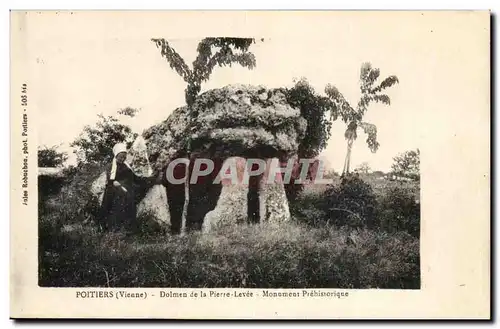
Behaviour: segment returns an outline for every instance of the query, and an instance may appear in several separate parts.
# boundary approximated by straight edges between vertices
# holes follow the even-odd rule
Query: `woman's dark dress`
[[[110,180],[111,168],[110,164],[106,170],[107,180],[100,213],[100,220],[106,230],[117,230],[124,229],[130,231],[137,229],[137,223],[136,216],[137,208],[136,206],[137,202],[136,197],[137,189],[143,189],[145,185],[149,185],[152,181],[152,178],[143,178],[137,175],[125,164],[116,163],[116,170],[115,179]],[[117,187],[113,185],[115,180],[122,185]],[[122,186],[127,189],[127,192],[123,191]]]

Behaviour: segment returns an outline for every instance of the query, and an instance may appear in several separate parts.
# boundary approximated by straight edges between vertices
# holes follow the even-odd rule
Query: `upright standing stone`
[[[261,222],[265,221],[274,222],[281,222],[290,220],[291,218],[288,202],[283,181],[282,174],[278,172],[276,175],[270,175],[273,166],[281,165],[277,158],[267,160],[266,170],[261,179],[259,198],[261,210]]]
[[[228,170],[236,170],[236,182],[229,178],[221,179],[222,189],[216,207],[211,211],[206,214],[203,222],[202,231],[206,233],[221,227],[231,225],[235,225],[241,223],[245,223],[247,219],[247,203],[248,185],[242,183],[242,179],[244,171],[245,159],[238,157],[234,157],[226,160],[225,164],[231,161],[234,161],[234,166],[230,166]]]
[[[168,201],[166,193],[166,188],[162,185],[154,185],[147,193],[138,205],[137,210],[137,215],[139,219],[147,217],[147,218],[152,220],[158,224],[162,227],[170,227],[171,224],[170,219],[170,214],[168,206]]]
[[[98,177],[97,179],[92,182],[90,189],[91,194],[95,197],[96,197],[100,206],[102,203],[103,197],[105,189],[106,181],[107,180],[105,171],[103,171]]]
[[[165,187],[162,185],[153,185],[147,192],[144,198],[140,202],[137,207],[137,218],[146,220],[144,219],[152,220],[163,227],[170,226],[170,215],[168,205],[168,201]],[[138,136],[130,148],[127,160],[135,173],[139,176],[150,176],[154,173],[149,162],[147,146],[145,139],[141,136]]]

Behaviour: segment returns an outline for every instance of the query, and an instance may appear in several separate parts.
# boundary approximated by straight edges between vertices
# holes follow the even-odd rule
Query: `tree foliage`
[[[164,38],[153,38],[151,39],[161,51],[161,55],[166,58],[171,68],[177,72],[187,84],[185,91],[185,99],[187,107],[188,121],[188,129],[191,135],[194,133],[192,127],[192,121],[197,114],[191,108],[201,90],[201,84],[209,79],[212,72],[215,66],[230,66],[235,63],[253,70],[256,64],[255,55],[248,51],[251,44],[256,41],[252,38],[211,37],[207,37],[200,41],[197,48],[197,56],[190,69],[184,60]],[[185,184],[185,198],[184,207],[182,215],[182,225],[181,232],[184,232],[185,228],[189,198],[189,184]],[[191,136],[188,135],[186,143],[187,156],[190,157],[191,149]],[[189,182],[189,173],[188,166],[186,166],[185,179]]]
[[[95,125],[86,125],[81,134],[69,145],[75,148],[74,152],[77,156],[77,160],[78,164],[101,164],[110,161],[113,157],[112,149],[115,144],[120,142],[125,143],[130,147],[138,134],[132,131],[131,127],[120,120],[124,117],[134,117],[139,110],[128,107],[117,111],[118,116],[105,116],[98,113],[98,120]]]
[[[330,133],[332,124],[330,118],[337,118],[337,108],[330,98],[318,94],[305,77],[295,81],[294,87],[286,89],[287,102],[294,107],[300,109],[300,113],[307,123],[306,130],[302,139],[298,147],[298,158],[314,158],[326,147],[327,142],[331,135]],[[290,201],[294,200],[305,187],[301,184],[288,184],[285,186],[287,197]],[[303,164],[299,164],[296,172],[301,172]]]
[[[217,66],[231,66],[235,63],[253,70],[256,64],[255,55],[247,50],[255,40],[251,38],[210,37],[208,37],[200,41],[197,48],[197,56],[190,68],[184,60],[166,40],[162,38],[155,38],[151,39],[161,51],[161,55],[166,58],[171,68],[179,74],[187,84],[185,95],[186,104],[190,107],[201,90],[202,83],[208,81],[213,70]]]
[[[356,173],[364,174],[368,174],[371,170],[371,169],[368,163],[366,162],[364,162],[360,164],[355,170]]]
[[[377,204],[377,198],[370,184],[361,179],[358,173],[348,173],[344,178],[339,185],[330,185],[324,192],[323,210],[326,215],[326,218],[330,223],[338,226],[365,227],[374,228],[377,224],[376,214]]]
[[[48,146],[39,147],[37,152],[38,160],[38,167],[63,167],[68,158],[67,152],[62,152],[57,150],[59,146],[55,145],[57,146],[47,147]]]
[[[325,92],[335,104],[338,108],[340,116],[347,126],[344,136],[348,142],[348,147],[347,158],[350,158],[350,149],[354,140],[358,137],[357,131],[360,127],[367,136],[366,142],[371,152],[375,153],[378,149],[380,145],[377,139],[377,127],[373,124],[363,121],[363,118],[368,109],[369,105],[374,102],[389,105],[391,102],[390,97],[382,92],[400,81],[396,76],[392,75],[386,78],[377,84],[380,76],[380,69],[372,67],[371,63],[363,63],[360,70],[360,77],[359,79],[361,96],[355,108],[348,102],[335,86],[328,84],[325,89]],[[347,167],[343,171],[349,171],[349,159],[346,160]]]
[[[286,90],[279,88],[268,89],[262,86],[236,84],[213,89],[204,92],[199,95],[192,107],[192,111],[196,111],[197,115],[190,124],[195,133],[191,135],[193,152],[216,152],[217,157],[236,156],[245,156],[249,150],[259,150],[272,157],[280,158],[287,155],[296,154],[303,140],[308,125],[299,108],[291,106],[286,99]],[[185,142],[189,133],[187,126],[187,107],[179,107],[166,120],[145,130],[142,135],[147,142],[150,161],[157,170],[162,170],[174,159],[187,153]]]
[[[399,154],[393,158],[394,162],[392,165],[392,169],[391,173],[396,176],[408,178],[415,180],[420,180],[420,152],[418,148],[416,150],[412,150]]]
[[[416,237],[420,237],[420,204],[417,200],[414,192],[412,192],[409,188],[397,185],[387,188],[380,198],[380,203],[378,207],[378,215],[380,222],[380,228],[385,231],[393,233],[400,231],[405,231]]]
[[[333,102],[328,97],[318,94],[304,77],[295,82],[295,85],[287,90],[287,102],[294,107],[299,108],[301,112],[301,116],[307,120],[307,126],[304,138],[299,146],[299,157],[313,157],[318,155],[326,146],[331,134],[330,132],[332,123],[329,119],[328,113],[334,119],[337,115],[337,108]]]

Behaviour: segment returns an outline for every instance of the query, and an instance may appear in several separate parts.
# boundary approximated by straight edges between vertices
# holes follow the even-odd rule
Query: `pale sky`
[[[391,106],[372,104],[364,120],[378,126],[379,151],[370,153],[365,141],[366,135],[360,131],[352,153],[352,168],[367,161],[373,170],[389,170],[396,154],[419,147],[432,111],[429,105],[441,69],[447,70],[433,53],[448,29],[459,28],[460,24],[434,26],[422,19],[421,25],[411,24],[402,17],[379,19],[375,16],[358,17],[339,15],[335,21],[323,19],[327,25],[304,37],[293,33],[300,21],[288,24],[288,29],[277,27],[267,36],[264,29],[258,30],[265,41],[250,46],[256,57],[257,66],[253,71],[236,66],[229,68],[216,68],[209,82],[203,86],[204,90],[235,83],[264,85],[270,88],[291,85],[294,78],[306,77],[320,94],[328,82],[335,85],[354,106],[359,98],[359,70],[362,62],[368,61],[381,70],[381,78],[396,74],[401,82],[386,91],[391,99]],[[128,106],[141,109],[139,115],[130,121],[133,128],[138,132],[166,118],[175,108],[183,105],[185,83],[169,66],[149,37],[165,37],[190,66],[196,55],[196,46],[201,37],[178,37],[179,31],[144,34],[148,26],[161,25],[159,17],[135,21],[125,17],[119,18],[112,24],[102,16],[87,18],[81,13],[70,15],[66,13],[57,17],[53,14],[49,24],[39,17],[34,17],[29,36],[29,57],[37,91],[32,93],[32,102],[36,102],[38,113],[37,126],[40,145],[62,144],[62,151],[81,132],[84,125],[96,122],[98,113],[113,114],[120,108]],[[346,149],[344,137],[345,124],[339,119],[332,127],[332,136],[321,156],[328,161],[330,167],[337,171],[342,170]],[[447,56],[447,52],[457,48],[441,49],[438,57]],[[128,33],[135,28],[142,33]],[[418,15],[412,15],[410,19],[419,20]],[[431,40],[422,40],[424,34]],[[453,64],[459,58],[449,59]],[[201,28],[197,35],[204,32]]]

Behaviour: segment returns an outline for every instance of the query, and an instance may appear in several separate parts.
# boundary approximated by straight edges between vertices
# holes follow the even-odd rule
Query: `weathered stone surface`
[[[247,219],[247,200],[248,186],[243,184],[233,185],[229,184],[227,185],[223,185],[221,193],[215,209],[206,214],[202,227],[202,232],[207,233],[226,226],[239,224],[240,223],[245,223]]]
[[[171,224],[170,219],[170,215],[168,205],[168,201],[165,187],[162,185],[154,185],[147,193],[145,197],[142,199],[137,208],[137,214],[138,218],[145,216],[149,217],[149,219],[153,220],[161,226],[164,227],[169,227]]]
[[[106,173],[107,172],[103,171],[96,180],[93,181],[91,185],[91,191],[92,195],[96,197],[98,200],[100,206],[102,203],[103,197],[105,189],[106,181]]]
[[[237,157],[231,157],[224,162],[223,167],[215,179],[223,186],[217,203],[214,209],[206,214],[202,226],[202,231],[206,233],[229,225],[235,225],[239,223],[243,223],[247,221],[247,212],[248,204],[247,200],[248,188],[248,184],[243,184],[242,181],[246,163],[244,158]],[[228,174],[225,179],[223,174]]]
[[[235,161],[235,167],[231,167],[237,170],[237,185],[231,178],[221,179],[223,185],[220,197],[214,210],[208,213],[205,217],[202,231],[207,232],[229,225],[247,222],[248,218],[248,201],[247,197],[249,190],[248,182],[243,181],[244,174],[246,167],[246,161],[242,158],[235,157],[225,161]],[[259,189],[259,210],[261,217],[261,222],[267,221],[272,222],[282,222],[291,219],[288,203],[282,178],[280,173],[273,176],[269,174],[273,159],[268,159],[266,169],[260,178]]]
[[[191,138],[192,154],[199,153],[212,159],[225,159],[233,157],[286,158],[297,154],[299,145],[303,138],[307,127],[307,121],[301,116],[300,109],[290,105],[282,88],[268,89],[262,86],[242,85],[237,84],[207,91],[199,95],[191,108],[183,107],[178,108],[164,121],[145,130],[141,136],[147,149],[148,160],[153,172],[163,171],[176,158],[185,156],[187,138]],[[247,184],[223,183],[222,190],[215,208],[204,216],[203,231],[207,232],[226,225],[231,225],[248,220],[248,205],[250,201],[252,210],[259,211],[261,221],[281,222],[290,218],[287,199],[283,183],[280,181],[273,184],[262,184],[258,199],[260,209],[255,210],[254,206],[256,198],[255,187],[249,188]],[[177,196],[169,194],[172,204],[183,204]],[[173,222],[177,222],[178,210],[171,214]],[[244,169],[240,166],[237,171],[240,180]],[[188,130],[188,114],[194,118]],[[137,141],[138,146],[144,144]],[[249,202],[248,195],[251,189]]]
[[[287,165],[282,163],[276,158],[266,160],[267,165],[260,184],[259,199],[260,205],[261,221],[277,222],[281,222],[289,220],[291,216],[289,210],[288,201],[285,190],[282,173],[277,169]]]
[[[142,135],[146,142],[149,155],[149,160],[155,170],[164,169],[173,158],[184,150],[187,137],[191,136],[195,150],[215,146],[219,146],[218,151],[214,156],[220,157],[241,156],[242,151],[264,147],[271,149],[278,154],[295,154],[306,130],[307,122],[300,114],[300,109],[293,107],[288,103],[284,93],[281,89],[267,89],[261,86],[243,85],[229,85],[224,87],[207,91],[199,95],[191,110],[195,118],[189,131],[187,127],[187,107],[182,107],[177,109],[164,121],[146,130]]]
[[[63,178],[65,177],[64,168],[50,167],[38,167],[38,176],[47,176],[52,177]]]
[[[135,173],[139,176],[144,177],[148,177],[154,174],[149,162],[149,158],[148,153],[146,142],[142,136],[138,136],[135,140],[130,149],[127,155],[127,161]]]
[[[277,183],[263,184],[261,188],[259,198],[261,207],[262,221],[277,222],[282,222],[290,220],[291,216],[283,182],[275,182]]]

